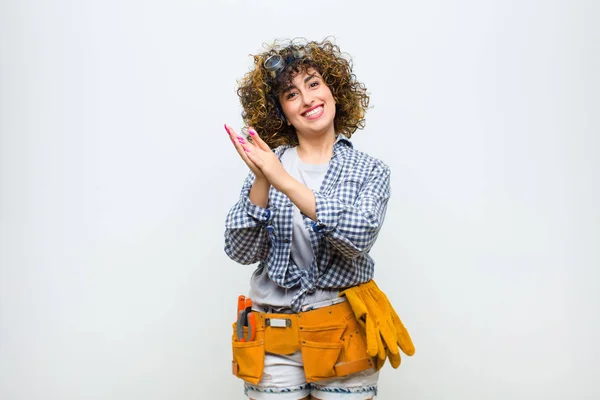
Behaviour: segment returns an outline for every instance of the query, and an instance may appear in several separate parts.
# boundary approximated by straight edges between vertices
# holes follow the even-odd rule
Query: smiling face
[[[298,72],[293,78],[289,87],[285,88],[279,98],[282,110],[288,122],[295,128],[298,135],[314,136],[319,135],[335,134],[334,125],[334,120],[336,111],[335,106],[335,101],[331,91],[324,81],[319,73],[314,68],[310,68],[305,71]]]

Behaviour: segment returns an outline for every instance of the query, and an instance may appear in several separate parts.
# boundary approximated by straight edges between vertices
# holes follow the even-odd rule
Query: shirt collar
[[[341,144],[345,144],[349,146],[351,148],[353,148],[353,143],[345,136],[341,134],[338,134],[336,137],[336,141],[334,144],[334,150],[335,148],[335,147],[340,145]]]
[[[333,152],[331,160],[339,160],[339,158],[344,156],[348,150],[353,149],[353,145],[351,141],[345,136],[340,133],[337,137],[333,147]]]

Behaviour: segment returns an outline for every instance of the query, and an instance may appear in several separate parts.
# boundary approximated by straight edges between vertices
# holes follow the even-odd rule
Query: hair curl
[[[279,103],[279,95],[292,81],[297,74],[312,68],[316,69],[321,75],[325,84],[329,87],[336,102],[336,114],[334,120],[335,132],[350,138],[356,130],[364,128],[365,124],[364,116],[369,104],[369,98],[364,84],[360,83],[352,72],[352,63],[331,40],[326,39],[321,42],[290,40],[268,46],[266,52],[253,56],[255,66],[238,83],[237,93],[243,108],[242,117],[246,126],[252,126],[266,143],[272,148],[285,144],[293,146],[299,144],[295,128],[285,122]],[[264,62],[268,57],[278,54],[288,61],[284,69],[274,79],[264,66]],[[298,54],[299,49],[305,53],[302,58],[290,57],[290,54]]]

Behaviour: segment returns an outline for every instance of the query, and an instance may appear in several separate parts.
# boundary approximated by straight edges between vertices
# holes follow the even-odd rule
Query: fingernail
[[[242,144],[245,144],[246,143],[244,139],[242,138],[244,137],[239,136],[237,137],[238,141]]]
[[[257,134],[255,130],[252,128],[249,129],[249,134],[253,136]]]
[[[224,124],[224,127],[228,134],[230,135],[231,134],[226,124]]]

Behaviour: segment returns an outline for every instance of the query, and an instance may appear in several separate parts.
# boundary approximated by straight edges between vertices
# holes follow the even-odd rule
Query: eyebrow
[[[304,79],[304,83],[306,83],[312,79],[313,78],[317,76],[316,73],[314,73],[309,75]],[[293,89],[297,88],[294,84],[291,85],[287,87],[281,92],[282,94],[287,92]]]
[[[314,73],[308,76],[304,79],[304,83],[306,83],[311,79],[317,75]]]

